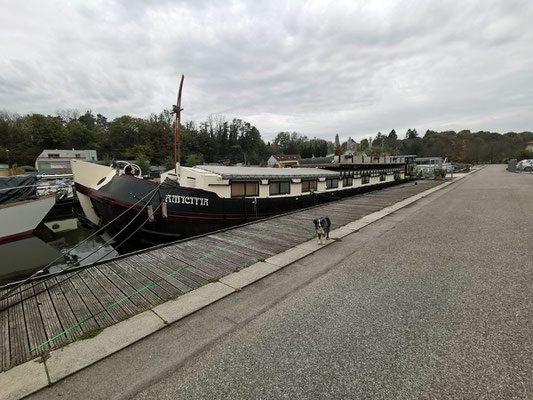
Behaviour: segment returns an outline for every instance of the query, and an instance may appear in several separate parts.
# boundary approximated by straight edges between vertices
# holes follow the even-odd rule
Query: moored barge
[[[124,239],[134,232],[136,238],[149,245],[177,240],[316,205],[344,197],[405,181],[407,162],[404,157],[382,157],[377,160],[367,156],[357,156],[349,163],[323,165],[313,168],[282,168],[203,165],[188,167],[177,165],[176,169],[162,174],[160,182],[144,179],[125,172],[128,168],[117,169],[76,160],[71,161],[77,193],[86,218],[97,226],[107,225],[107,231]]]

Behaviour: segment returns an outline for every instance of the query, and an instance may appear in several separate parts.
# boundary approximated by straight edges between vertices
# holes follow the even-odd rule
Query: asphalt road
[[[533,399],[533,175],[507,173],[504,166],[490,166],[326,248],[89,368],[31,397],[45,399],[64,397],[73,398],[200,399],[357,398],[388,399]]]

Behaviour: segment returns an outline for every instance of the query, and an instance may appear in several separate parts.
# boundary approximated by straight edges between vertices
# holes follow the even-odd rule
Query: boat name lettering
[[[165,202],[168,203],[182,204],[193,205],[208,206],[208,199],[206,198],[202,198],[189,196],[173,195],[167,194],[165,198]]]

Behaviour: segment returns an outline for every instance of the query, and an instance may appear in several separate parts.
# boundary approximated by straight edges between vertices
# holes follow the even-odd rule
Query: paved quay
[[[533,329],[531,243],[525,238],[533,222],[531,175],[508,174],[502,166],[489,166],[466,178],[336,241],[318,251],[98,363],[34,395],[31,399],[71,398],[127,398],[145,399],[204,398],[353,398],[400,399],[506,398],[528,399],[533,397]]]
[[[316,241],[310,240],[312,220],[317,215],[329,215],[333,220],[333,230],[331,236],[337,240],[370,224],[450,184],[450,182],[424,181],[417,184],[407,183],[290,214],[131,255],[59,277],[25,285],[7,302],[3,301],[3,310],[0,314],[0,360],[5,371],[0,374],[0,398],[19,398],[52,384],[105,358],[204,307],[322,248]],[[81,335],[97,338],[75,341]],[[202,255],[194,261],[189,257]],[[33,376],[31,380],[24,379],[29,375]],[[34,360],[19,363],[29,358]]]
[[[355,219],[362,219],[365,224],[383,216],[387,208],[430,189],[443,182],[425,181],[416,186],[410,182],[319,206],[182,241],[130,254],[89,267],[24,284],[5,299],[0,300],[0,371],[7,370],[36,357],[47,356],[49,352],[125,320],[152,308],[154,330],[161,323],[174,322],[174,311],[167,320],[169,312],[162,307],[154,308],[169,300],[194,292],[193,297],[197,296],[196,289],[207,286],[223,277],[262,261],[281,267],[318,248],[315,244],[304,249],[290,249],[295,246],[305,246],[313,234],[312,220],[318,215],[329,215],[333,221],[333,228],[348,224],[343,232],[351,232],[359,228],[348,225]]]

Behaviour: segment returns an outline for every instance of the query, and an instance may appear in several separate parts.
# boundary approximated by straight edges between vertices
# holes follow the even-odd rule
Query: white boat
[[[36,199],[26,200],[0,205],[0,243],[8,242],[28,237],[30,237],[33,231],[44,218],[54,205],[56,201],[56,195],[50,195]]]

